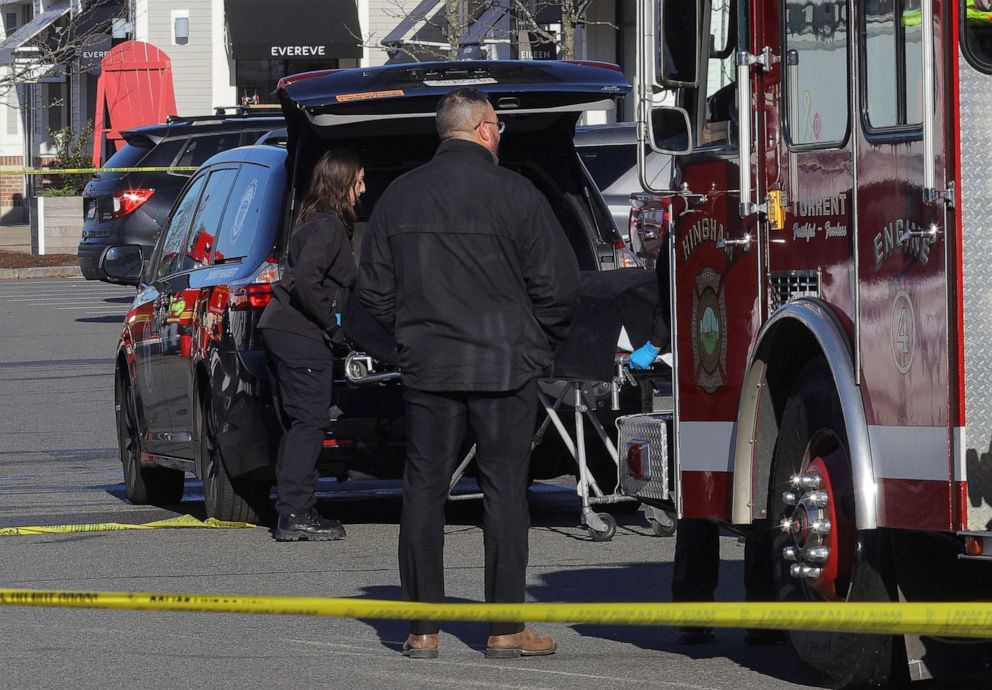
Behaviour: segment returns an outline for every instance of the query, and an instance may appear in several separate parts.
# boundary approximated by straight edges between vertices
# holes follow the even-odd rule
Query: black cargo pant
[[[487,602],[518,603],[524,600],[530,518],[527,497],[529,459],[538,403],[535,379],[518,390],[502,393],[432,393],[406,387],[407,459],[405,468],[399,546],[399,563],[403,598],[410,601],[435,602],[444,601],[444,573],[443,560],[445,505],[451,476],[459,461],[467,426],[473,431],[477,446],[478,481],[483,493],[483,519],[485,562],[485,597]],[[412,634],[436,633],[440,628],[438,621],[411,621]],[[513,634],[523,629],[522,623],[491,623],[491,635]]]
[[[714,601],[720,565],[719,540],[720,527],[714,522],[702,519],[683,519],[678,521],[672,585],[672,597],[674,602],[701,602]],[[772,567],[770,534],[763,532],[748,537],[745,541],[744,565],[745,597],[747,601],[775,601]]]
[[[331,350],[326,343],[292,333],[273,329],[263,329],[261,333],[270,361],[270,368],[275,374],[280,420],[283,430],[277,458],[277,494],[276,509],[281,514],[308,512],[315,504],[315,493],[320,476],[316,468],[329,420],[333,379]]]

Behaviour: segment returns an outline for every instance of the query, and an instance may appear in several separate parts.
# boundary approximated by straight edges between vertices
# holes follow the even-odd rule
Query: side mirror
[[[659,106],[650,110],[650,118],[649,136],[651,149],[657,152],[674,155],[682,155],[690,153],[693,149],[691,121],[688,112],[684,108],[671,106]]]
[[[670,87],[695,87],[699,85],[700,73],[701,35],[700,37],[701,17],[699,0],[658,0],[658,34],[660,41],[656,52],[657,56],[656,77],[661,86]]]
[[[104,252],[100,260],[100,267],[111,282],[135,286],[139,286],[143,265],[143,257],[141,248],[136,245],[109,246]]]

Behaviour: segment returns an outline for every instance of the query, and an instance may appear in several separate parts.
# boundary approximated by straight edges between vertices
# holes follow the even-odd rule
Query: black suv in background
[[[152,125],[122,132],[126,144],[104,164],[105,168],[169,167],[190,168],[182,171],[165,172],[97,173],[83,191],[84,224],[78,249],[79,264],[85,279],[113,282],[98,266],[106,247],[118,245],[138,245],[144,258],[148,258],[173,203],[194,170],[215,154],[233,148],[254,143],[271,130],[284,127],[284,120],[277,112],[238,110],[233,114],[196,117],[171,116],[164,124]]]
[[[125,321],[116,354],[115,382],[118,437],[128,499],[135,503],[175,503],[182,497],[186,471],[203,479],[206,514],[222,519],[255,521],[266,512],[279,432],[257,320],[270,300],[295,213],[317,159],[330,147],[347,146],[356,150],[364,163],[367,192],[362,198],[354,240],[357,249],[370,214],[389,182],[431,159],[438,144],[433,112],[440,96],[467,82],[487,92],[506,127],[500,146],[500,164],[528,178],[545,194],[567,237],[580,268],[591,273],[614,269],[632,260],[600,194],[572,145],[576,122],[583,111],[612,109],[629,87],[620,71],[560,62],[466,62],[390,66],[309,73],[283,79],[278,90],[287,119],[287,146],[258,145],[225,151],[208,160],[181,191],[147,265],[135,245],[115,246],[105,251],[99,266],[118,281],[139,286]],[[335,350],[334,405],[340,409],[323,442],[320,471],[331,476],[397,477],[402,475],[405,437],[401,388],[369,378],[357,381],[374,363],[341,344]],[[380,327],[352,304],[344,312],[344,331],[352,343],[382,361]],[[557,467],[543,467],[535,475],[557,476]]]

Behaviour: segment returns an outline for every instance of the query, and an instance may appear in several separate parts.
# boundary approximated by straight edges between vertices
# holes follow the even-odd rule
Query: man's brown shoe
[[[438,633],[431,634],[409,635],[403,646],[403,655],[411,658],[426,659],[438,658]]]
[[[555,653],[557,645],[554,639],[549,636],[539,636],[531,629],[526,627],[521,632],[513,634],[493,636],[489,636],[485,653],[486,658],[513,658],[523,656],[532,656],[549,655]]]

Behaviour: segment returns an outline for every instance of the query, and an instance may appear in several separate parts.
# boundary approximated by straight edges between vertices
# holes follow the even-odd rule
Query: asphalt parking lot
[[[681,648],[672,629],[573,625],[538,625],[559,640],[560,652],[553,657],[516,660],[484,660],[485,625],[460,623],[444,627],[439,660],[405,660],[398,652],[407,631],[401,622],[262,616],[35,609],[0,609],[0,686],[14,688],[212,687],[469,688],[798,688],[807,680],[785,647],[746,648],[741,631],[719,631],[715,644]],[[189,478],[182,504],[162,508],[130,505],[125,499],[114,429],[112,359],[120,322],[134,290],[83,281],[0,281],[0,527],[106,522],[142,523],[186,513],[203,517],[202,484]],[[398,599],[396,548],[399,495],[397,482],[325,482],[321,486],[320,508],[343,519],[350,533],[345,541],[329,543],[276,543],[265,528],[230,530],[168,530],[1,537],[0,587],[16,588],[305,595]],[[618,536],[609,543],[594,543],[578,525],[578,503],[571,485],[566,480],[536,485],[531,493],[533,521],[528,596],[535,601],[667,601],[675,539],[654,537],[638,512],[620,511]],[[453,601],[480,600],[482,593],[482,540],[479,502],[451,503],[446,537],[447,591]],[[731,535],[723,538],[720,600],[740,600],[743,547]]]

